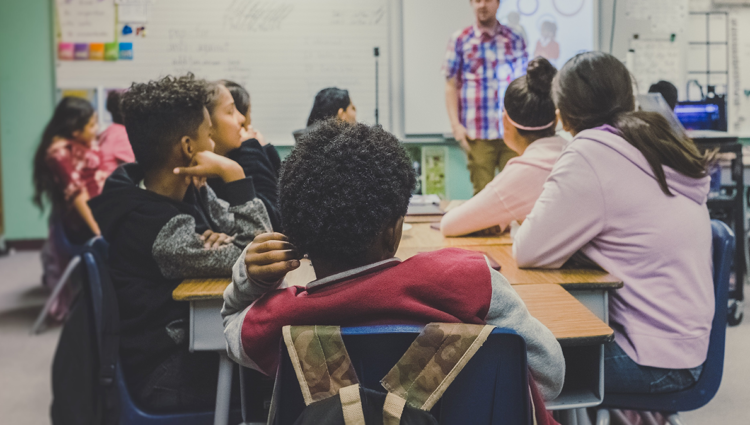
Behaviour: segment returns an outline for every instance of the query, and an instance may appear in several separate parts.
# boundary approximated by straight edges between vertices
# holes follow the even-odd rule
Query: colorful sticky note
[[[122,60],[132,60],[133,58],[133,43],[129,42],[123,42],[119,43],[119,59]]]
[[[74,60],[74,44],[67,42],[60,42],[58,45],[58,60]]]
[[[114,61],[118,60],[119,54],[119,45],[116,41],[111,43],[104,43],[104,60],[110,61]]]
[[[91,43],[89,46],[89,60],[104,60],[104,43]]]
[[[89,43],[74,43],[74,60],[89,60]]]

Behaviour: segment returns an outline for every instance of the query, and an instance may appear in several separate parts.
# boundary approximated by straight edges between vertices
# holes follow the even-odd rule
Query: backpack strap
[[[396,425],[400,423],[401,414],[406,403],[415,408],[428,411],[433,407],[463,368],[483,344],[494,328],[490,325],[477,325],[454,323],[431,323],[426,326],[398,362],[380,383],[388,392],[384,408],[384,425]]]
[[[306,405],[337,395],[344,388],[353,387],[357,390],[350,393],[356,392],[356,399],[359,401],[359,382],[350,358],[346,349],[338,326],[284,326],[282,330],[284,340],[301,389],[304,400]],[[344,403],[345,394],[342,394],[342,407],[346,407]],[[360,402],[359,404],[360,415],[362,411]]]

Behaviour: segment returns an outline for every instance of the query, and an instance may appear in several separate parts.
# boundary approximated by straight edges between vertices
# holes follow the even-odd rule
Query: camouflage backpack
[[[294,424],[298,425],[315,424],[352,425],[395,425],[402,424],[437,425],[437,421],[429,412],[463,368],[487,339],[494,327],[487,325],[432,323],[426,326],[397,363],[380,382],[388,393],[383,393],[361,387],[338,326],[284,326],[283,337],[300,386],[306,407]]]

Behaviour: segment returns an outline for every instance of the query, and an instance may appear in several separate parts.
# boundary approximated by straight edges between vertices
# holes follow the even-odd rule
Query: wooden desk
[[[494,258],[501,266],[501,272],[514,287],[526,304],[531,314],[551,330],[562,346],[566,361],[566,383],[562,393],[557,399],[547,403],[547,408],[556,410],[584,408],[598,405],[603,400],[603,343],[613,339],[613,332],[608,326],[608,291],[623,286],[620,280],[600,270],[578,269],[545,270],[539,269],[519,269],[512,255],[512,242],[508,234],[491,237],[472,237],[446,238],[438,231],[430,228],[430,223],[413,223],[410,231],[404,234],[396,256],[404,260],[418,253],[453,247],[485,252]],[[229,278],[216,279],[187,279],[173,291],[173,299],[190,302],[190,325],[189,346],[191,351],[225,351],[223,324],[220,315],[223,291],[230,282]],[[287,276],[287,284],[304,285],[316,278],[310,262],[304,259],[300,268]],[[231,365],[224,354],[220,367],[220,386],[231,387],[231,375],[221,373]]]
[[[613,331],[558,284],[540,284],[535,285],[519,285],[514,287],[533,316],[550,329],[561,344],[566,361],[566,383],[560,396],[556,399],[547,403],[547,407],[554,410],[573,409],[595,406],[602,402],[603,394],[603,343],[613,341]],[[226,346],[223,335],[223,324],[220,313],[223,304],[222,295],[230,279],[188,279],[173,291],[173,299],[190,302],[190,327],[189,344],[191,351],[224,351]],[[224,353],[220,367],[219,388],[231,388],[231,364]],[[217,400],[217,413],[220,406]]]
[[[476,236],[446,237],[438,230],[430,228],[431,223],[411,223],[412,229],[403,233],[399,247],[407,249],[434,248],[475,246],[512,245],[512,240],[509,233],[505,232],[496,236]]]
[[[516,261],[512,254],[512,243],[509,236],[474,238],[469,237],[453,238],[446,238],[426,224],[415,224],[408,235],[404,235],[396,256],[404,260],[409,258],[421,252],[428,252],[448,247],[455,247],[482,252],[491,256],[501,265],[501,272],[509,281],[512,285],[559,284],[567,290],[577,299],[586,306],[598,317],[608,323],[608,291],[622,287],[624,283],[620,279],[604,271],[595,269],[575,269],[571,268],[553,269],[520,269],[517,265]],[[495,240],[506,238],[508,242],[491,243]]]
[[[613,331],[605,324],[559,285],[550,284],[515,286],[516,291],[522,299],[532,315],[549,328],[561,344],[565,346],[588,345],[599,344],[611,341],[613,337]],[[227,277],[217,279],[187,279],[174,290],[173,295],[174,300],[191,302],[191,307],[211,305],[220,307],[223,303],[222,295],[225,289],[231,281]],[[211,347],[204,343],[210,341],[203,339],[204,335],[191,335],[191,346],[195,346],[195,337],[205,342],[198,344],[201,350],[220,349],[224,347],[223,332],[218,344]],[[217,329],[223,329],[223,325],[219,323]],[[221,313],[212,307],[213,313]]]

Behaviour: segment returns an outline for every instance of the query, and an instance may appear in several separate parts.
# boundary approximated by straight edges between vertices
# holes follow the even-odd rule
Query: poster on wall
[[[57,14],[60,30],[60,41],[70,43],[96,43],[113,42],[115,38],[115,9],[114,0],[56,0]]]
[[[545,57],[554,65],[559,68],[569,59],[578,53],[593,50],[594,46],[594,31],[581,31],[582,28],[591,28],[594,20],[594,9],[593,0],[507,0],[501,2],[497,17],[501,23],[508,26],[523,37],[526,43],[529,59],[539,56]]]

